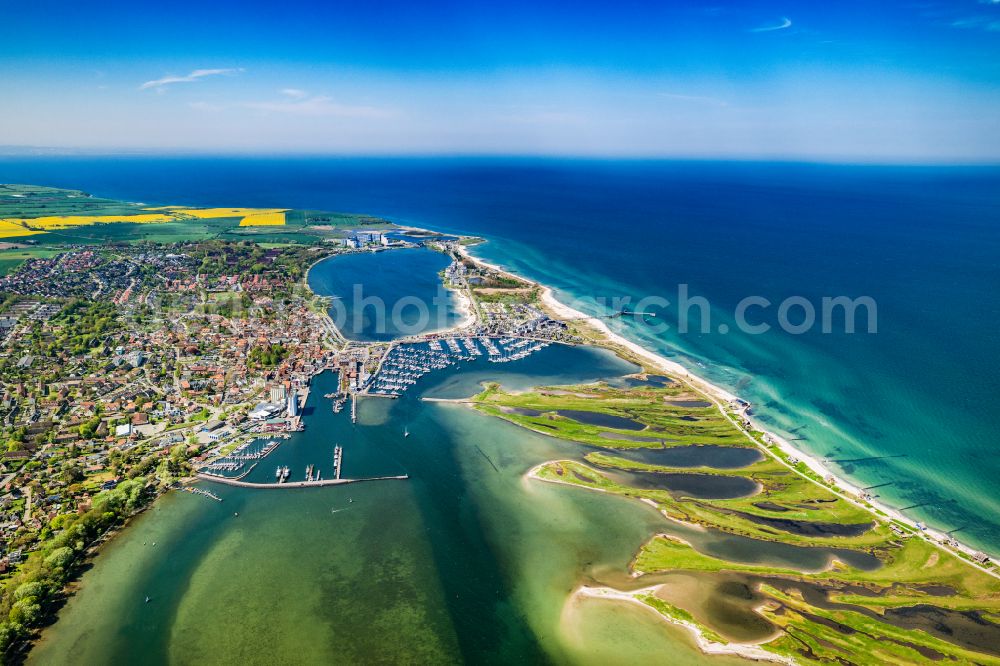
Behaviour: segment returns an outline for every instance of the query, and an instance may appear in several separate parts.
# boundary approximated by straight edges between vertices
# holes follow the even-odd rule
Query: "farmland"
[[[50,256],[50,252],[75,246],[114,243],[178,243],[213,239],[307,245],[344,238],[357,228],[390,228],[390,223],[378,218],[353,214],[283,208],[166,206],[96,197],[82,191],[30,185],[0,184],[0,244],[18,246],[0,247],[0,273],[6,274],[28,258]]]

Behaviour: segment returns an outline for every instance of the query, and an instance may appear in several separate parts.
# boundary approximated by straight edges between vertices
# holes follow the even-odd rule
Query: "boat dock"
[[[343,455],[343,451],[341,446],[337,445],[334,450],[334,480],[340,480],[341,474]]]
[[[334,413],[338,413],[342,410],[347,399],[347,395],[339,391],[331,393],[325,394],[324,397],[332,401],[332,410]]]
[[[250,446],[253,442],[249,442],[241,446],[228,455],[223,458],[223,460],[245,461],[250,460],[259,460],[270,454],[278,445],[277,441],[272,440],[267,442],[263,448],[258,450],[247,451]]]
[[[427,373],[462,362],[471,362],[483,356],[491,363],[501,363],[519,360],[550,345],[550,341],[518,336],[510,337],[500,337],[483,335],[476,337],[467,335],[432,339],[424,345],[419,337],[409,342],[398,342],[390,347],[379,363],[364,391],[364,395],[395,398],[410,388]]]
[[[251,473],[258,463],[255,462],[245,471],[241,474],[235,477],[229,477],[204,471],[204,468],[198,471],[197,476],[200,478],[204,476],[214,480],[215,479],[226,479],[239,481]]]

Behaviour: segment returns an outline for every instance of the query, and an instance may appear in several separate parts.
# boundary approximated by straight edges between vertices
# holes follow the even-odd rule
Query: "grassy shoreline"
[[[831,614],[762,581],[754,584],[770,600],[757,612],[776,628],[774,637],[761,645],[774,658],[820,663],[842,654],[869,653],[888,663],[907,663],[915,659],[953,659],[963,663],[1000,663],[1000,654],[964,646],[918,630],[903,628],[865,614],[880,614],[886,618],[927,605],[988,622],[1000,617],[1000,579],[994,571],[970,561],[968,547],[952,549],[932,540],[894,512],[857,496],[851,484],[819,472],[811,459],[751,422],[742,403],[730,394],[661,359],[612,333],[600,320],[583,315],[555,301],[550,288],[538,284],[542,291],[540,306],[554,318],[566,321],[574,334],[639,366],[644,373],[667,375],[673,382],[665,387],[634,386],[628,390],[603,384],[549,387],[513,394],[491,384],[469,403],[474,409],[538,433],[599,449],[582,452],[582,460],[551,461],[530,469],[527,478],[633,498],[648,503],[672,520],[753,539],[806,547],[824,546],[849,549],[877,557],[882,566],[867,572],[834,559],[824,571],[808,572],[780,567],[742,564],[709,556],[663,535],[652,535],[635,556],[631,573],[639,577],[669,572],[775,577],[829,588],[827,594],[853,609]],[[627,459],[617,452],[697,445],[756,447],[765,458],[740,469],[674,467]],[[665,490],[644,488],[613,480],[622,474],[680,474],[752,479],[760,484],[760,491],[735,499],[696,499]],[[662,599],[644,601],[669,621],[689,612]],[[700,633],[699,645],[711,645],[716,631],[705,622],[693,622]],[[572,417],[587,412],[609,416],[602,425]],[[874,625],[895,639],[883,642],[865,635]],[[465,257],[518,279],[523,278],[462,252]],[[697,399],[708,400],[705,407],[677,407]],[[623,594],[641,602],[639,598],[607,587],[609,595]]]
[[[665,573],[689,572],[701,575],[745,575],[822,586],[840,603],[855,608],[838,613],[836,621],[854,634],[873,620],[864,613],[888,614],[923,604],[983,618],[1000,614],[1000,583],[916,535],[895,533],[885,521],[873,521],[871,513],[796,474],[770,457],[737,469],[673,467],[626,459],[615,452],[648,451],[691,445],[690,422],[674,419],[675,407],[663,397],[675,398],[689,389],[681,387],[621,389],[599,384],[540,388],[511,395],[492,384],[469,403],[474,409],[540,433],[604,450],[581,450],[582,460],[549,461],[533,468],[525,476],[536,480],[629,497],[650,504],[665,516],[679,522],[749,538],[806,547],[826,546],[857,551],[878,557],[882,565],[873,571],[859,570],[833,558],[821,572],[734,562],[707,555],[675,537],[656,533],[637,551],[630,573],[639,579]],[[771,603],[792,604],[777,587],[759,613],[777,627],[775,637],[759,646],[775,656],[810,662],[823,660],[838,649],[861,650],[854,642],[831,640],[819,610],[799,598],[794,622],[774,613]],[[696,499],[666,490],[635,487],[607,476],[619,472],[754,478],[761,489],[748,497],[716,500]],[[897,632],[907,645],[864,643],[864,649],[881,650],[889,664],[921,654],[939,654],[966,663],[993,663],[993,655],[953,645],[934,636],[884,623],[884,631]],[[872,525],[858,534],[843,536],[797,534],[754,523],[752,519],[776,517],[807,525]],[[619,430],[602,425],[588,425],[557,413],[569,409],[631,418],[646,426],[641,430]],[[631,595],[673,621],[691,611],[657,597]],[[600,433],[649,435],[654,427],[662,440],[656,443],[602,439]],[[702,631],[699,645],[715,646],[717,631],[708,623],[684,620]],[[805,654],[788,639],[791,634],[825,636]],[[712,424],[727,423],[719,410],[695,407],[690,410]],[[728,442],[710,427],[699,430],[715,434],[714,445],[747,447],[745,441]],[[607,588],[610,597],[632,593]],[[759,590],[769,589],[766,583],[756,583]]]

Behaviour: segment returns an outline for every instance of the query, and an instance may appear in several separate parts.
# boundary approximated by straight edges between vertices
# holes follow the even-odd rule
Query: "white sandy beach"
[[[765,661],[793,665],[795,662],[785,657],[771,653],[754,644],[736,643],[720,643],[707,639],[698,626],[690,622],[664,615],[636,597],[645,594],[654,594],[660,586],[656,585],[630,592],[626,592],[606,587],[581,586],[574,591],[567,600],[567,604],[573,603],[576,597],[608,599],[636,604],[655,614],[665,622],[679,626],[689,631],[693,637],[698,648],[704,653],[710,655],[732,655],[756,661]]]

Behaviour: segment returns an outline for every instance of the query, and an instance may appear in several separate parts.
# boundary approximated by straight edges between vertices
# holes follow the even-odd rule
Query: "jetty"
[[[267,489],[290,488],[302,488],[331,486],[373,481],[396,480],[407,480],[409,475],[370,477],[351,479],[338,478],[334,479],[325,479],[309,481],[293,481],[278,483],[253,483],[219,476],[198,474],[197,478],[227,485],[248,488]]]

